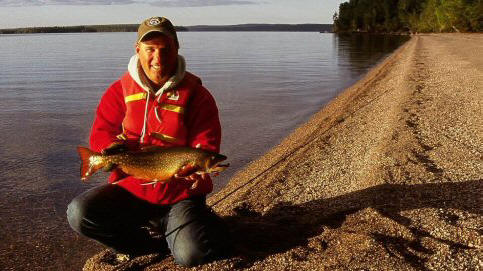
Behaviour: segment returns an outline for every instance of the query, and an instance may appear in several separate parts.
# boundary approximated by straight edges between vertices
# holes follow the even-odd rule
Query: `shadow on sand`
[[[455,209],[479,215],[483,213],[482,207],[483,183],[482,179],[462,182],[418,184],[414,185],[383,184],[332,198],[316,200],[298,205],[287,203],[278,204],[264,215],[252,211],[248,205],[237,206],[234,210],[237,215],[224,217],[232,232],[235,252],[241,259],[236,266],[242,268],[251,266],[255,261],[262,260],[271,255],[284,252],[298,246],[304,246],[308,244],[308,239],[322,233],[325,227],[338,228],[343,224],[347,216],[365,208],[372,208],[383,216],[388,218],[409,230],[416,237],[417,241],[376,233],[371,234],[372,238],[384,246],[388,250],[394,251],[410,263],[413,267],[424,270],[423,260],[411,251],[415,251],[427,254],[434,253],[424,247],[419,241],[422,237],[429,237],[455,248],[471,249],[466,245],[432,237],[428,232],[411,226],[411,219],[400,215],[400,211],[424,208],[437,208],[442,210],[439,214],[440,218],[450,224],[456,225],[459,217],[447,209]]]

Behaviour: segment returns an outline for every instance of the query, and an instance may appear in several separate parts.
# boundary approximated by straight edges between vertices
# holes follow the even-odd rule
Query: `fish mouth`
[[[210,169],[210,173],[216,174],[215,175],[215,176],[217,175],[221,172],[227,169],[230,165],[229,163],[225,164],[218,163],[216,164],[212,167]]]

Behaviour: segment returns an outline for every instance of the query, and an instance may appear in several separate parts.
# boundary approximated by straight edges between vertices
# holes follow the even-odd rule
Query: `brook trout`
[[[85,181],[98,170],[102,168],[106,171],[109,171],[116,167],[120,168],[124,172],[137,178],[149,180],[155,182],[167,182],[185,166],[189,166],[193,169],[191,173],[219,173],[227,168],[229,164],[222,165],[221,162],[226,160],[226,156],[216,153],[194,148],[184,147],[180,147],[166,148],[154,146],[138,151],[127,151],[115,154],[108,155],[104,155],[100,153],[94,152],[87,148],[78,146],[77,149],[81,159],[81,180]]]

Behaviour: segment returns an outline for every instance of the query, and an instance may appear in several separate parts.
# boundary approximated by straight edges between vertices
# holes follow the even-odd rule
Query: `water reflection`
[[[339,62],[338,61],[339,66],[345,73],[349,74],[352,78],[361,76],[361,74],[374,64],[383,59],[383,56],[399,47],[403,43],[409,39],[409,36],[397,35],[356,34],[346,34],[348,33],[334,35],[334,42]]]

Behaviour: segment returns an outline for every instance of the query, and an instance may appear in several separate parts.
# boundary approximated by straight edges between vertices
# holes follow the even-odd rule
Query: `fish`
[[[230,164],[222,164],[220,163],[228,158],[221,154],[204,150],[198,148],[182,147],[174,147],[168,148],[155,146],[151,146],[140,150],[132,151],[125,151],[114,154],[104,154],[95,152],[86,147],[78,146],[77,150],[81,159],[81,180],[85,182],[91,176],[100,169],[106,171],[110,171],[115,168],[119,168],[125,173],[140,179],[149,180],[153,182],[169,182],[174,177],[178,177],[178,173],[187,166],[191,171],[182,173],[185,176],[196,173],[196,174],[211,173],[217,174],[227,168]]]

